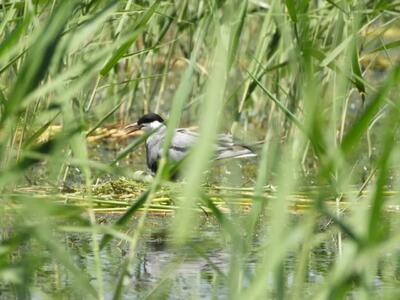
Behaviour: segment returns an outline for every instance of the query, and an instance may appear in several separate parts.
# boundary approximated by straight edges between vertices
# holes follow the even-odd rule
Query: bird
[[[127,125],[124,129],[125,133],[129,134],[136,131],[141,130],[148,134],[149,134],[145,142],[146,156],[146,162],[148,167],[153,173],[157,172],[159,160],[161,159],[163,149],[163,145],[167,128],[164,119],[159,115],[155,113],[148,113],[139,118],[137,122]],[[233,158],[244,158],[257,156],[248,146],[234,142],[232,135],[228,134],[218,134],[215,146],[213,159],[217,160]],[[174,133],[168,151],[168,158],[174,162],[178,162],[184,159],[199,137],[198,133],[187,128],[177,128]]]

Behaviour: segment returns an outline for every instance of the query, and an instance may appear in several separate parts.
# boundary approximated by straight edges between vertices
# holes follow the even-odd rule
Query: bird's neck
[[[153,122],[148,129],[149,132],[153,132],[152,135],[156,134],[160,134],[165,132],[166,128],[166,125],[160,122]]]

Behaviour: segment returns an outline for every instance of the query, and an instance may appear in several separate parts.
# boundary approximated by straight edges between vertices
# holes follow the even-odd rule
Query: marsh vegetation
[[[43,299],[198,299],[398,299],[400,295],[399,149],[400,37],[400,1],[340,0],[336,1],[170,0],[116,1],[4,0],[0,5],[0,298]],[[124,136],[121,128],[149,111],[160,113],[168,121],[165,146],[157,174],[151,176],[146,169],[142,136]],[[167,180],[171,165],[165,154],[175,127],[198,126],[199,140],[181,166],[183,179],[176,181]],[[256,145],[258,157],[240,161],[212,162],[213,143],[218,132],[228,132],[247,144]]]

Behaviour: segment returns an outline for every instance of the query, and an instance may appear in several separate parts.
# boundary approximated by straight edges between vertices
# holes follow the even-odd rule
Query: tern
[[[146,153],[146,160],[148,168],[154,173],[156,173],[158,168],[158,163],[162,155],[164,141],[167,129],[163,118],[159,115],[155,113],[149,113],[142,116],[137,122],[127,125],[124,129],[127,134],[140,130],[144,131],[145,133],[150,134],[147,138],[145,143]],[[257,155],[247,146],[234,142],[232,135],[228,134],[218,134],[216,144],[214,148],[214,155],[213,159],[218,160],[232,158],[241,158],[254,157]],[[187,128],[176,128],[170,144],[168,152],[168,158],[174,162],[179,162],[187,155],[189,150],[194,146],[199,137],[199,134]]]

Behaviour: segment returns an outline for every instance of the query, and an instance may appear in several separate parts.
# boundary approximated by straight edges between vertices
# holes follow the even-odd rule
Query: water
[[[257,236],[252,242],[249,257],[232,257],[232,253],[240,254],[214,217],[202,214],[200,227],[196,229],[196,236],[186,248],[178,252],[170,243],[169,231],[173,216],[151,215],[146,219],[144,235],[140,239],[134,259],[129,265],[124,280],[123,299],[142,299],[148,295],[152,295],[156,299],[209,299],[213,298],[230,299],[232,286],[230,274],[235,273],[234,268],[238,267],[244,272],[240,284],[244,287],[249,286],[260,260],[258,249],[264,243],[268,243],[270,226],[266,217]],[[70,233],[71,229],[60,230],[64,226],[85,228],[84,220],[88,219],[86,215],[82,218],[75,212],[68,216],[68,209],[63,207],[59,217],[55,214],[56,220],[45,220],[28,211],[11,214],[0,209],[0,216],[9,216],[10,220],[1,220],[2,225],[0,232],[3,241],[15,235],[18,239],[10,252],[0,246],[0,263],[10,263],[9,268],[0,268],[8,273],[0,275],[0,299],[27,298],[40,299],[49,298],[74,299],[81,297],[74,281],[75,277],[60,261],[60,257],[54,257],[54,249],[50,251],[48,245],[36,241],[35,231],[38,224],[44,226],[54,242],[68,252],[73,261],[88,277],[93,286],[97,286],[95,264],[95,259],[92,251],[91,234],[80,232]],[[338,234],[337,227],[332,224],[326,227],[328,220],[321,218],[315,229],[315,234],[322,234],[321,241],[312,248],[308,255],[305,275],[304,295],[313,296],[326,282],[340,256],[347,238]],[[114,238],[100,254],[105,298],[112,299],[130,246],[125,242]],[[374,297],[379,298],[389,292],[400,296],[400,247],[395,250],[384,254],[373,278]],[[223,164],[215,166],[211,173],[217,177],[210,181],[221,185],[237,182],[237,186],[254,186],[254,182],[248,178],[256,178],[255,161],[250,160],[227,166]],[[285,256],[282,268],[283,287],[287,290],[293,289],[298,263],[299,248]],[[101,162],[111,162],[122,147],[108,148],[106,144],[92,146],[90,157]],[[121,169],[146,170],[142,148],[120,163]],[[79,188],[83,183],[83,177],[79,170],[71,170],[67,180],[68,185]],[[400,220],[397,212],[385,214],[393,234],[400,231]],[[297,224],[301,223],[307,210],[302,209],[298,210],[293,209],[290,218],[291,229],[295,229]],[[113,224],[120,215],[98,214],[98,223]],[[132,236],[140,215],[136,215],[123,231]],[[233,219],[240,229],[241,218],[246,218],[246,212],[240,212]],[[106,182],[117,176],[104,175],[99,182]],[[324,189],[324,187],[305,187],[310,194],[316,189]],[[348,295],[348,299],[357,299],[352,289]],[[31,224],[20,226],[28,218],[32,218]],[[46,202],[38,205],[41,210],[46,209]],[[273,285],[270,279],[265,278],[265,285]],[[241,173],[241,178],[230,177],[230,175]],[[53,208],[49,207],[47,213],[43,215],[47,218]],[[156,287],[161,294],[151,294]],[[396,196],[390,200],[398,206]],[[38,201],[28,197],[26,201]],[[99,241],[103,235],[97,235]]]
[[[214,218],[203,216],[197,234],[188,247],[178,252],[170,243],[168,232],[172,216],[149,216],[146,222],[144,234],[140,240],[133,262],[129,265],[124,282],[124,299],[142,299],[161,283],[165,287],[161,289],[169,295],[166,299],[210,299],[215,296],[219,299],[229,299],[229,273],[232,266],[231,248],[232,244],[229,239],[225,239],[220,227]],[[31,239],[18,247],[12,256],[16,265],[25,266],[32,277],[31,286],[25,286],[24,294],[33,299],[44,299],[44,294],[52,298],[75,299],[77,290],[73,282],[74,276],[64,268],[52,253]],[[330,232],[327,228],[323,240],[310,251],[306,268],[305,287],[305,294],[312,295],[326,280],[335,263],[339,258],[338,234],[334,231]],[[90,234],[53,231],[53,238],[69,252],[75,264],[88,274],[92,284],[96,286],[94,257],[91,249]],[[127,256],[129,244],[114,238],[101,253],[105,298],[112,299],[121,271],[122,266]],[[394,290],[398,295],[400,278],[389,278],[379,267],[374,280],[374,292],[378,296],[388,290]],[[242,260],[239,257],[239,264],[243,270],[242,286],[246,287],[255,271],[259,258],[256,250],[251,256]],[[283,272],[284,284],[287,289],[293,288],[293,283],[298,260],[296,255],[289,254],[284,261]],[[0,286],[0,299],[14,299],[21,292],[2,282]],[[398,269],[399,253],[386,253],[381,264],[396,263],[396,254]],[[397,214],[387,214],[393,231],[400,229],[400,224]],[[132,234],[136,227],[138,215],[127,226],[127,233]],[[100,217],[104,222],[111,223],[115,221],[115,217],[104,215]],[[253,242],[254,251],[262,244],[261,234]],[[291,215],[291,222],[301,222],[303,216],[299,214]],[[268,232],[269,226],[267,221],[262,227]],[[326,220],[321,220],[321,224],[326,224]],[[35,253],[36,257],[27,255]]]

